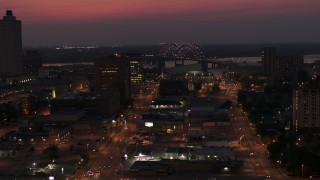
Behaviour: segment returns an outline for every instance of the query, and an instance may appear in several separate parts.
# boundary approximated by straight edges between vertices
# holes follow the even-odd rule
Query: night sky
[[[168,43],[175,42],[211,43],[215,44],[226,43],[307,43],[320,42],[320,0],[0,0],[0,11],[3,16],[6,9],[12,9],[15,16],[22,21],[23,29],[23,46],[38,45],[100,45],[151,44],[164,42]]]

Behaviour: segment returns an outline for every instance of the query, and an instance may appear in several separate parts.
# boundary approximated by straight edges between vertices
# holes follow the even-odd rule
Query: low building
[[[20,127],[18,131],[6,136],[6,138],[7,138],[13,141],[16,141],[22,144],[37,144],[41,143],[52,144],[56,144],[61,142],[70,140],[71,135],[70,128],[68,125],[60,125],[44,124],[42,129],[27,127]]]
[[[7,85],[12,85],[28,83],[29,82],[35,80],[36,77],[31,75],[19,75],[21,76],[5,77],[1,77],[0,82],[2,82],[6,84]]]
[[[208,148],[192,149],[190,151],[190,160],[234,160],[235,158],[235,154],[232,148],[228,147],[216,147],[212,148]]]
[[[65,110],[63,111],[59,111],[47,116],[41,116],[31,117],[25,120],[25,127],[29,132],[29,129],[40,132],[41,130],[44,134],[45,132],[44,136],[51,136],[54,134],[49,134],[45,127],[49,127],[56,126],[56,127],[63,126],[68,126],[69,130],[72,135],[85,135],[94,134],[99,135],[106,134],[111,131],[112,127],[112,118],[107,116],[98,115],[85,113],[84,111],[78,110]],[[63,135],[58,135],[61,137]]]
[[[189,129],[188,132],[188,137],[193,138],[199,138],[207,135],[211,132],[207,129]]]
[[[102,115],[109,116],[113,115],[120,107],[120,94],[118,93],[67,93],[63,95],[51,100],[51,105],[52,111],[57,111],[65,109],[72,109],[85,110],[88,112]]]
[[[73,91],[85,92],[89,91],[90,87],[89,77],[88,76],[86,72],[80,71],[64,71],[61,78],[67,81],[68,82],[70,82],[70,90]]]
[[[65,111],[61,111],[50,114],[52,115],[44,116],[39,116],[31,117],[25,121],[28,121],[29,128],[36,129],[42,129],[46,124],[69,125],[76,124],[85,114],[85,112],[81,110],[63,110]]]
[[[201,161],[206,160],[210,161],[210,160],[214,161],[221,160],[233,160],[235,159],[235,155],[233,149],[229,147],[223,147],[203,148],[198,148],[178,147],[168,147],[163,158],[164,159],[188,160],[193,161]]]
[[[4,136],[7,138],[11,141],[16,141],[21,143],[22,144],[45,143],[50,142],[48,141],[49,137],[49,132],[45,131],[41,131],[25,132],[21,132],[17,131],[19,132],[15,132]],[[51,140],[50,141],[51,143]]]
[[[150,109],[182,109],[183,107],[183,102],[178,100],[172,99],[155,99],[151,101]]]
[[[210,107],[192,107],[190,111],[189,117],[190,121],[194,124],[197,124],[202,123],[201,125],[204,127],[223,126],[230,126],[231,124],[229,114],[226,110],[222,110],[220,109],[216,110],[214,107],[208,106]]]
[[[185,125],[185,121],[182,119],[141,119],[139,123],[138,122],[138,127],[140,130],[149,132],[154,133],[158,132],[177,133],[184,133],[186,129]]]
[[[69,83],[64,80],[60,79],[36,79],[23,84],[22,83],[22,87],[27,91],[36,92],[46,92],[51,93],[51,97],[54,98],[57,96],[60,96],[68,92],[69,90]]]
[[[198,172],[196,173],[203,172],[226,173],[230,173],[234,174],[237,173],[241,173],[244,162],[235,160],[209,160],[189,161],[174,159],[163,159],[160,161],[136,161],[131,167],[129,171],[131,175],[136,176],[148,176],[146,175],[152,176],[167,175],[171,172]]]
[[[187,146],[190,147],[204,148],[207,147],[213,148],[218,147],[238,147],[239,145],[240,137],[235,136],[231,131],[234,129],[230,126],[224,126],[222,127],[211,127],[203,129],[196,129],[194,128],[189,131],[188,130],[187,137],[188,137],[187,142]]]
[[[144,151],[139,151],[135,153],[134,158],[138,161],[147,161],[152,159],[153,158],[152,153],[152,151],[150,150],[142,150]]]
[[[184,96],[188,96],[189,94],[188,85],[187,81],[177,80],[161,80],[160,82],[160,86],[159,91],[160,89],[160,95],[163,96],[180,96],[178,97]]]
[[[112,129],[116,127],[114,121],[118,121],[109,116],[106,116],[98,115],[94,113],[86,113],[85,115],[81,117],[79,121],[75,124],[73,124],[72,129],[72,133],[75,134],[84,134],[84,132],[82,128],[85,128],[87,133],[88,131],[88,128],[90,128],[89,134],[104,135],[102,138],[105,138],[105,136],[109,135]],[[78,127],[75,126],[77,125]],[[79,127],[82,126],[81,128]]]
[[[160,164],[159,162],[151,161],[135,161],[131,167],[130,166],[129,173],[132,175],[146,175],[151,176],[168,175],[169,173],[169,165],[165,164]]]
[[[70,127],[72,128],[72,133],[75,135],[89,135],[91,132],[91,128],[89,124],[74,124]]]
[[[0,145],[0,159],[7,158],[11,157],[15,155],[15,150],[9,147],[1,147]]]
[[[230,147],[235,148],[240,146],[238,145],[240,145],[238,140],[232,139],[208,139],[202,142],[202,144],[203,147]]]
[[[191,107],[189,115],[191,119],[194,118],[206,118],[212,116],[212,114],[214,114],[216,110],[215,107],[211,106],[198,106],[194,107]]]
[[[190,158],[190,149],[186,147],[168,147],[165,153],[164,159],[174,159],[185,160],[189,160]]]
[[[208,117],[208,119],[205,119],[202,124],[203,127],[220,126],[229,126],[231,125],[230,118],[228,112],[224,111],[216,111],[216,112]]]

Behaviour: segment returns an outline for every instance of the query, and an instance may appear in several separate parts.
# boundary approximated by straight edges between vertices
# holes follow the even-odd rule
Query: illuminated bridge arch
[[[190,59],[191,60],[200,60],[204,58],[204,53],[201,48],[198,44],[192,44],[186,43],[188,44],[164,44],[161,49],[159,53],[159,55],[160,57],[177,59],[186,60]]]

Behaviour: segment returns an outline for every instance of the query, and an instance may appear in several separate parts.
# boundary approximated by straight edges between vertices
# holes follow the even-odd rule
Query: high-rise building
[[[98,92],[116,93],[120,93],[120,100],[122,104],[129,100],[130,96],[130,66],[129,61],[126,60],[120,57],[120,55],[116,55],[116,56],[105,58],[98,59],[94,61],[94,75],[95,91]]]
[[[276,76],[280,78],[289,79],[296,76],[298,71],[303,69],[304,57],[302,56],[278,56],[276,59]]]
[[[267,75],[274,76],[276,76],[276,49],[273,47],[266,47],[262,48],[262,61],[264,69],[264,73]]]
[[[121,58],[122,58],[130,62],[130,76],[131,84],[135,84],[144,82],[144,70],[142,60],[142,56],[141,54],[133,53],[123,53],[122,55],[121,53]]]
[[[37,76],[38,74],[39,69],[42,67],[42,57],[39,51],[33,50],[27,50],[25,54],[24,53],[23,63],[24,73],[28,75],[30,75]]]
[[[141,61],[137,59],[133,60],[130,60],[130,75],[131,83],[142,83],[144,81],[143,66]]]
[[[275,79],[292,79],[296,77],[297,73],[299,70],[303,69],[304,57],[302,56],[277,56],[276,53],[276,49],[272,47],[265,47],[263,48],[262,49],[262,61],[264,69],[264,73],[269,76],[271,76]]]
[[[311,129],[319,130],[320,128],[320,88],[318,87],[314,87],[304,88],[298,87],[300,88],[295,88],[293,91],[293,128],[297,131],[302,129],[307,130],[313,130]]]
[[[23,55],[22,48],[22,41],[21,22],[20,20],[16,20],[16,18],[13,14],[11,10],[7,10],[5,16],[3,16],[3,20],[0,20],[0,76],[4,77],[11,76],[16,76],[21,75],[23,74],[22,55]]]

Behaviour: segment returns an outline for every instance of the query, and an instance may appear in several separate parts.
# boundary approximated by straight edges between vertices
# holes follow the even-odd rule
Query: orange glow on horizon
[[[25,23],[33,23],[47,21],[72,22],[73,21],[94,21],[122,19],[130,19],[134,18],[143,19],[174,20],[217,20],[244,17],[261,16],[288,15],[306,15],[319,14],[318,9],[320,5],[320,1],[310,0],[306,1],[296,0],[285,1],[273,0],[266,1],[246,0],[238,1],[240,0],[201,0],[197,1],[191,0],[178,0],[174,1],[164,0],[160,1],[144,0],[120,0],[116,1],[112,0],[90,0],[90,2],[86,0],[57,0],[53,1],[33,0],[24,1],[18,0],[2,0],[1,6],[6,9],[1,9],[2,15],[9,7],[19,19],[23,19]]]

